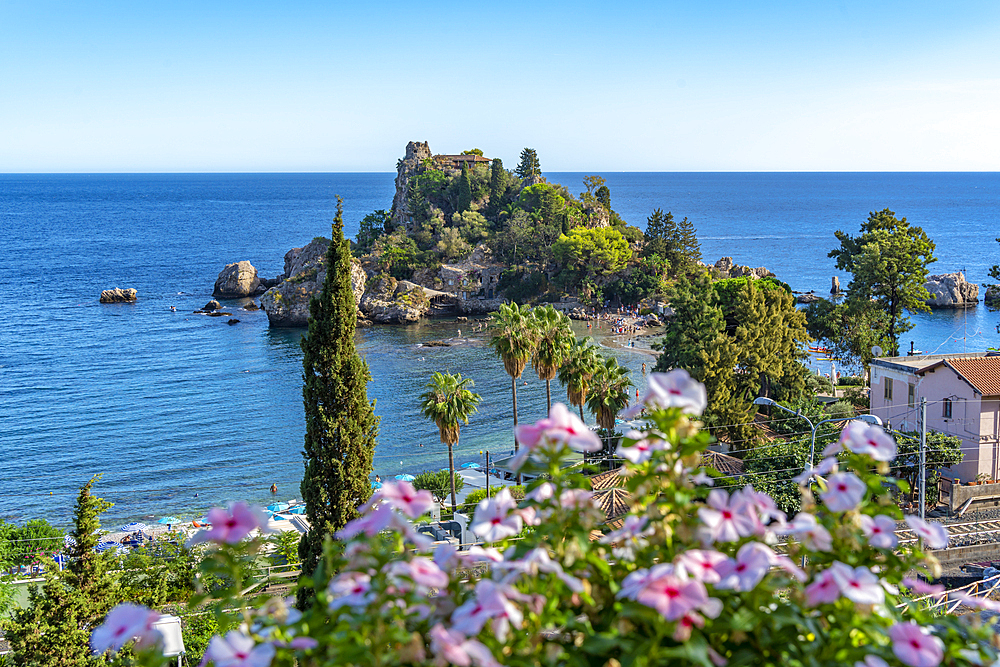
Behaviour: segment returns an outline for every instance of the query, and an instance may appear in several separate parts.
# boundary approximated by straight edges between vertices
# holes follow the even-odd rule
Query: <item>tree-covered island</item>
[[[627,223],[612,209],[612,194],[601,176],[589,176],[584,179],[585,191],[574,196],[565,186],[548,182],[541,174],[540,158],[533,149],[525,148],[515,169],[509,171],[499,158],[488,159],[479,148],[453,155],[433,155],[426,143],[411,142],[397,165],[396,194],[390,211],[378,210],[363,218],[352,249],[371,278],[385,276],[456,294],[461,301],[480,300],[490,302],[472,312],[494,310],[503,297],[519,303],[557,301],[564,297],[578,297],[584,305],[609,303],[630,306],[661,295],[672,282],[700,267],[701,253],[693,223],[686,219],[677,222],[669,212],[652,211],[646,231]]]

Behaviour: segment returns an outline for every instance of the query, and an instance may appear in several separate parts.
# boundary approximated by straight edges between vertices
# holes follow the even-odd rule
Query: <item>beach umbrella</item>
[[[159,524],[176,524],[181,523],[181,520],[175,517],[170,516],[166,517],[163,517],[156,521]]]
[[[267,510],[274,512],[280,512],[288,509],[289,505],[286,503],[277,503],[267,506]]]
[[[395,475],[395,479],[409,482],[415,480],[415,476],[409,474],[403,473],[405,474]]]
[[[146,524],[139,522],[130,522],[130,523],[123,525],[119,528],[119,531],[129,533],[133,533],[148,530],[148,526]]]
[[[374,489],[378,489],[382,488],[382,483],[380,482],[372,482],[372,488]]]
[[[462,463],[461,468],[466,469],[478,469],[481,467],[480,464],[472,462],[468,462],[468,463],[463,464]]]
[[[306,514],[306,505],[300,505],[290,509],[288,513],[295,514]],[[380,488],[382,483],[377,483],[376,488]]]
[[[127,555],[129,552],[129,548],[123,545],[119,545],[116,549],[117,556],[118,555]]]
[[[64,546],[69,547],[75,546],[77,543],[75,539],[72,535],[64,535]]]
[[[100,541],[94,548],[95,551],[100,553],[113,549],[117,548],[120,546],[118,543],[111,541]]]

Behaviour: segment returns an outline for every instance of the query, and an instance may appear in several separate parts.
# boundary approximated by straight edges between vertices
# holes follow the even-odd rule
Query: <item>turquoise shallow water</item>
[[[302,435],[300,331],[269,330],[265,314],[236,311],[240,325],[190,314],[208,300],[218,271],[228,262],[249,258],[265,277],[281,272],[284,252],[328,231],[337,193],[343,195],[349,234],[365,213],[391,204],[393,174],[215,174],[201,175],[0,175],[0,517],[18,520],[40,516],[65,524],[77,490],[93,473],[105,474],[97,492],[116,503],[108,522],[171,513],[193,513],[232,499],[268,500],[272,481],[283,499],[298,497]],[[855,231],[871,209],[887,206],[925,227],[938,244],[938,272],[966,268],[971,281],[982,282],[997,257],[995,206],[1000,185],[998,174],[614,174],[606,174],[615,210],[640,227],[655,205],[694,219],[708,260],[731,254],[739,263],[768,266],[796,289],[827,290],[834,266],[826,256],[837,228]],[[385,475],[439,468],[447,462],[435,428],[418,414],[416,398],[430,373],[447,369],[473,378],[484,402],[462,434],[457,461],[479,461],[479,449],[510,449],[510,385],[501,365],[479,341],[446,348],[419,348],[420,341],[457,336],[455,322],[432,321],[409,327],[374,327],[358,333],[358,346],[373,370],[369,392],[382,419],[375,471]],[[918,317],[911,338],[924,350],[961,351],[1000,343],[994,327],[999,316],[980,309]],[[544,384],[528,371],[519,392],[522,419],[536,419],[544,413]],[[135,286],[141,298],[135,305],[101,305],[96,301],[101,289]],[[612,352],[637,372],[646,355],[628,350]],[[551,179],[582,191],[582,174],[548,174]]]

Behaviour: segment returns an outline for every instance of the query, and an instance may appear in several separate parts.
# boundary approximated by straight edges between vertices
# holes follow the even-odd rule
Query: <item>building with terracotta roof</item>
[[[897,430],[919,430],[920,398],[927,398],[927,429],[962,438],[963,462],[951,469],[951,476],[958,476],[964,481],[970,481],[980,474],[985,474],[994,479],[1000,478],[1000,353],[978,353],[927,355],[873,359],[871,366],[870,411]]]

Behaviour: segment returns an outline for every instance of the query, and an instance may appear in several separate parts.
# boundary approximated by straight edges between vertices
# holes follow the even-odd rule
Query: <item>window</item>
[[[913,408],[915,404],[915,389],[914,385],[908,385],[908,407]]]
[[[888,377],[884,377],[884,399],[892,401],[893,395],[892,379]]]
[[[952,401],[947,398],[943,400],[943,418],[948,419],[952,418]]]

